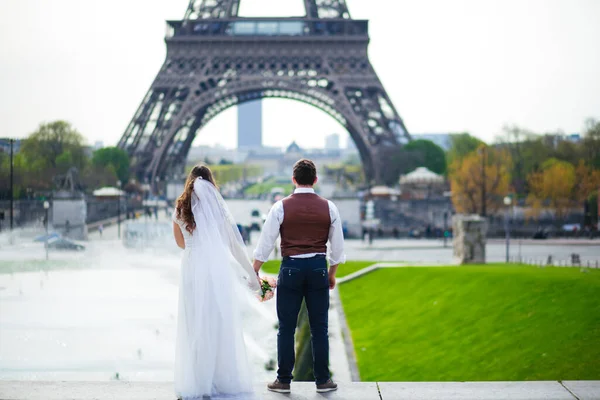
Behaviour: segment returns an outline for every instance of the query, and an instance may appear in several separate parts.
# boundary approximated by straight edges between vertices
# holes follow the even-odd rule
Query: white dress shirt
[[[254,252],[254,259],[264,262],[268,260],[270,254],[273,250],[276,240],[280,233],[280,227],[284,219],[284,212],[283,201],[281,200],[273,205],[265,221],[258,244]],[[331,222],[328,238],[329,242],[329,259],[330,265],[336,265],[345,262],[346,258],[343,249],[343,241],[342,222],[337,208],[334,203],[328,200],[330,218]],[[307,258],[326,253],[308,253],[306,254],[295,255],[291,258]],[[315,193],[313,188],[297,188],[293,193]]]

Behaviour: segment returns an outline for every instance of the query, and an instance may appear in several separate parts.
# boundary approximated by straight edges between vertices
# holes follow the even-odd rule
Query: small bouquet
[[[260,277],[261,289],[261,294],[256,295],[261,303],[269,300],[274,297],[274,290],[277,286],[277,283],[275,279],[271,277]]]

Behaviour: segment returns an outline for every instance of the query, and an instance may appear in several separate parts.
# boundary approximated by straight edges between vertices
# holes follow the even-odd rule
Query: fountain
[[[45,260],[43,243],[24,241],[0,248],[0,303],[3,309],[0,330],[0,379],[27,380],[107,380],[115,379],[131,381],[172,381],[175,349],[177,306],[181,250],[176,247],[167,229],[171,223],[164,218],[158,221],[145,221],[127,226],[126,232],[138,232],[143,240],[117,239],[116,226],[107,227],[101,237],[98,233],[91,234],[85,252],[51,252],[49,261]],[[271,366],[276,358],[275,301],[260,303],[248,293],[244,301],[243,316],[248,355],[257,381],[271,380],[273,373],[265,368]]]

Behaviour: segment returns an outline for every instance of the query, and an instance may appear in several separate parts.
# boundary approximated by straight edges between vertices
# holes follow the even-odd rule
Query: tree
[[[362,164],[362,162],[360,156],[357,154],[351,154],[347,156],[342,162],[344,165],[361,166]]]
[[[114,187],[119,178],[113,165],[109,163],[107,166],[93,165],[93,164],[87,168],[86,168],[81,177],[81,180],[85,189],[89,191],[106,186]]]
[[[0,151],[0,199],[5,198],[10,198],[10,183],[9,185],[10,179],[10,159],[9,155],[2,151]]]
[[[600,171],[592,168],[581,159],[576,167],[569,162],[550,157],[543,165],[540,171],[532,173],[529,178],[530,192],[527,200],[535,215],[539,215],[540,211],[545,207],[554,210],[557,220],[562,220],[572,208],[584,208],[584,205],[597,190],[600,186]]]
[[[595,169],[586,164],[582,159],[580,159],[575,169],[576,184],[574,190],[574,199],[580,204],[587,200],[592,195],[597,192],[600,187],[600,169]]]
[[[479,139],[465,132],[460,134],[455,134],[451,136],[451,146],[447,154],[447,159],[448,165],[452,164],[454,161],[459,160],[465,157],[470,154],[482,145],[486,144]]]
[[[41,124],[37,130],[24,140],[21,147],[20,153],[24,155],[31,168],[35,171],[39,171],[50,170],[53,174],[60,173],[64,173],[72,166],[82,170],[85,166],[87,162],[87,157],[85,153],[83,136],[67,122],[63,121],[56,121],[51,123]],[[65,165],[68,161],[71,165]],[[70,153],[70,155],[63,154]]]
[[[262,167],[254,165],[232,164],[230,165],[211,165],[210,168],[217,183],[221,185],[231,182],[238,182],[253,177],[257,177],[262,175]],[[189,166],[188,170],[192,168]]]
[[[126,151],[116,147],[106,147],[97,150],[93,153],[92,160],[92,164],[97,167],[105,168],[111,165],[114,169],[119,180],[124,184],[128,182],[130,173],[129,171],[130,163],[129,157]]]
[[[588,208],[588,212],[585,216],[585,221],[586,225],[588,224],[592,225],[596,225],[599,220],[598,197],[598,191],[593,194],[589,196],[587,200]]]
[[[542,137],[526,129],[513,125],[513,126],[503,126],[503,134],[497,137],[497,141],[500,147],[507,149],[513,162],[510,173],[511,177],[511,185],[517,194],[522,194],[527,193],[528,189],[527,184],[527,177],[533,171],[538,169],[541,165],[549,156],[549,148],[542,142]]]
[[[458,213],[481,214],[484,200],[486,207],[486,213],[496,211],[502,206],[504,197],[510,192],[510,171],[512,164],[510,156],[506,150],[489,148],[484,144],[464,157],[455,159],[450,166],[449,175],[451,186],[453,204]]]
[[[585,134],[581,142],[582,156],[587,165],[596,169],[600,169],[600,122],[590,118],[586,122]]]
[[[324,165],[322,174],[336,182],[338,186],[343,189],[347,189],[351,185],[356,185],[360,183],[364,183],[364,171],[361,165],[337,164],[332,165]]]
[[[532,208],[535,214],[539,215],[541,209],[547,206],[554,211],[557,219],[562,220],[566,215],[573,205],[573,194],[576,183],[576,171],[572,164],[555,158],[551,158],[544,163],[541,171],[530,174],[528,181],[530,188],[530,193],[527,198],[527,202]]]
[[[56,121],[51,123],[41,124],[38,129],[22,141],[20,152],[15,155],[15,181],[18,189],[48,190],[53,188],[53,178],[57,175],[66,173],[70,167],[76,167],[79,171],[83,171],[88,163],[88,158],[85,152],[83,136],[68,123],[64,121]]]
[[[73,157],[71,151],[67,150],[60,154],[55,160],[57,169],[62,172],[66,172],[73,164]]]
[[[418,140],[414,140],[407,144],[404,148],[406,151],[411,152],[420,153],[423,163],[418,166],[423,166],[436,173],[444,175],[446,172],[446,156],[443,149],[431,141],[420,139]]]
[[[584,224],[595,224],[594,221],[598,221],[598,193],[600,189],[600,169],[595,169],[585,164],[584,160],[580,160],[575,170],[576,178],[576,185],[574,189],[574,196],[578,206],[583,206],[584,212]]]
[[[386,166],[381,172],[381,178],[384,184],[391,186],[398,184],[400,175],[410,172],[419,166],[423,164],[424,160],[423,153],[415,151],[408,151],[405,147],[398,149],[390,149],[382,148],[378,156],[387,161]]]
[[[566,161],[572,164],[572,165],[576,165],[581,158],[581,148],[578,144],[568,140],[561,139],[557,142],[556,147],[554,153],[554,157],[561,160]]]

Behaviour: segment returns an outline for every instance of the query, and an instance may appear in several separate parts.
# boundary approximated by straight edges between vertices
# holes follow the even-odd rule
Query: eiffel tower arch
[[[154,183],[156,178],[182,174],[188,152],[196,135],[209,121],[225,109],[244,102],[267,98],[285,98],[308,103],[329,114],[347,129],[359,151],[367,179],[370,183],[382,183],[386,178],[388,156],[410,140],[410,136],[368,58],[368,21],[351,19],[345,0],[304,0],[307,16],[287,18],[247,18],[238,16],[240,0],[191,0],[183,20],[167,21],[166,60],[120,140],[118,146],[130,154],[132,171],[141,179]]]

